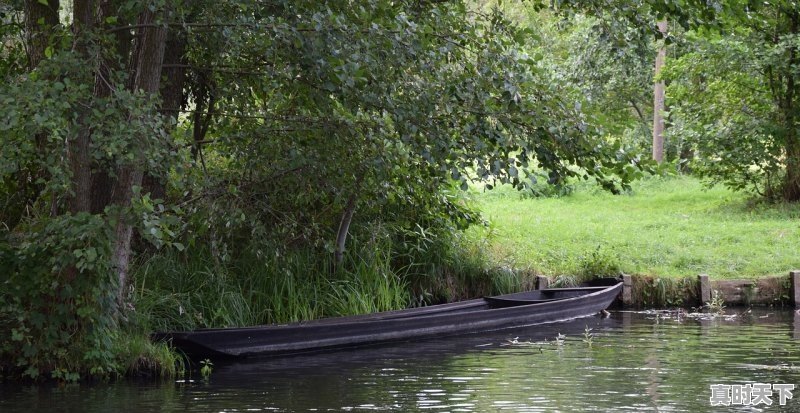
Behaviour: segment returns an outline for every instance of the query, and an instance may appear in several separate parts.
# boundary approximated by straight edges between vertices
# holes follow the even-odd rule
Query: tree
[[[653,123],[653,143],[652,147],[653,159],[659,163],[663,162],[664,158],[664,121],[663,116],[666,109],[665,102],[665,84],[663,80],[656,80],[654,88]],[[666,46],[663,44],[659,46],[655,64],[654,74],[657,79],[661,72],[666,56]],[[662,37],[666,39],[667,31],[667,20],[662,20],[658,22],[658,29]]]
[[[767,3],[729,2],[727,11],[718,18],[718,26],[711,29],[700,28],[687,34],[686,47],[690,51],[671,65],[669,76],[673,83],[669,90],[673,100],[676,129],[672,133],[693,143],[701,156],[697,161],[698,171],[712,182],[722,182],[735,189],[749,189],[769,198],[795,201],[800,200],[800,142],[797,131],[799,58],[798,44],[800,12],[792,1]]]
[[[516,22],[528,28],[531,32],[525,45],[525,50],[532,55],[541,56],[541,64],[546,72],[551,74],[553,83],[558,83],[586,116],[587,122],[597,127],[606,139],[619,141],[626,147],[643,152],[652,152],[652,90],[653,78],[652,63],[655,57],[654,36],[650,31],[624,24],[612,13],[587,13],[569,8],[556,10],[529,2],[519,3],[500,2],[504,12]]]
[[[122,314],[130,252],[132,206],[147,162],[158,161],[170,144],[164,133],[164,122],[154,109],[160,82],[166,27],[161,23],[170,10],[165,4],[80,0],[73,1],[68,11],[72,18],[70,32],[60,30],[57,24],[59,2],[24,1],[26,43],[14,45],[27,49],[29,66],[24,70],[10,72],[0,93],[6,111],[0,121],[5,132],[0,155],[3,182],[12,182],[19,176],[26,177],[20,185],[32,195],[25,210],[3,215],[1,258],[7,290],[0,297],[0,326],[6,339],[0,345],[0,354],[33,378],[43,369],[57,379],[72,380],[75,374],[69,366],[82,359],[87,373],[108,374],[113,368],[113,355],[108,353]],[[131,29],[136,36],[115,36],[105,31],[112,21],[124,21],[131,16],[139,23]]]
[[[579,10],[596,15],[611,14],[619,24],[656,30],[652,23],[643,22],[643,16],[654,16],[656,20],[666,17],[690,33],[685,47],[696,49],[674,63],[667,78],[677,83],[670,87],[675,117],[672,136],[692,142],[702,157],[696,163],[700,173],[714,182],[723,182],[736,189],[749,188],[770,198],[794,201],[800,200],[800,141],[797,134],[798,64],[798,8],[794,1],[761,2],[734,0],[711,2],[690,0],[679,4],[643,0],[636,2],[565,1],[553,3],[564,11]]]
[[[616,146],[603,144],[576,104],[521,46],[527,35],[496,12],[475,14],[462,3],[371,0],[356,4],[301,1],[270,3],[251,0],[191,1],[74,0],[70,6],[71,25],[43,43],[30,31],[16,47],[45,47],[38,65],[8,70],[1,88],[0,174],[4,198],[13,195],[5,183],[26,168],[37,172],[29,209],[2,214],[0,257],[5,291],[0,292],[0,336],[0,358],[22,367],[26,374],[74,372],[74,360],[85,360],[91,371],[108,372],[110,341],[128,313],[127,293],[131,256],[155,248],[205,248],[219,262],[251,250],[256,257],[301,247],[333,255],[342,264],[350,232],[369,237],[374,226],[390,220],[396,238],[451,232],[478,221],[472,211],[449,196],[453,187],[467,188],[469,181],[506,182],[522,188],[534,179],[534,172],[545,171],[551,183],[569,176],[595,176],[607,189],[616,190],[638,173],[636,163]],[[135,229],[142,245],[131,243]],[[42,147],[30,143],[41,135]]]

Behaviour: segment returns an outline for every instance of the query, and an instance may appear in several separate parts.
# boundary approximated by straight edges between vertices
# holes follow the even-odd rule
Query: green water
[[[55,387],[18,387],[0,384],[0,412],[173,412],[262,411],[266,412],[323,411],[352,412],[375,411],[487,412],[492,411],[661,411],[800,411],[800,316],[790,311],[735,311],[728,312],[731,316],[706,319],[668,314],[615,312],[608,318],[593,317],[557,324],[325,354],[232,363],[216,362],[210,380],[153,383],[129,382],[89,386]],[[750,383],[795,383],[797,398],[779,407],[777,393],[772,397],[773,405],[710,407],[711,384],[744,385]],[[560,333],[567,337],[560,341],[556,339]],[[592,336],[587,341],[586,328]]]

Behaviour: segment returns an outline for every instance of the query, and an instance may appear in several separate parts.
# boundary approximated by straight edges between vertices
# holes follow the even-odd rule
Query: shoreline
[[[743,279],[712,279],[706,274],[700,274],[694,277],[672,278],[664,278],[648,276],[623,275],[623,290],[619,301],[623,308],[705,307],[734,306],[738,307],[763,306],[796,307],[800,306],[800,270],[793,270],[782,276],[771,276]]]

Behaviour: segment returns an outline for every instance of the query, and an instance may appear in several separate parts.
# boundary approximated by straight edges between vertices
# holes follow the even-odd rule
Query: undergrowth
[[[146,330],[152,331],[241,326],[288,322],[384,311],[519,290],[529,284],[526,277],[509,267],[490,266],[485,249],[486,237],[458,235],[444,243],[428,245],[424,252],[397,254],[398,247],[388,240],[364,242],[360,248],[346,252],[344,263],[337,266],[330,255],[304,249],[284,250],[279,254],[253,254],[254,248],[242,248],[242,253],[228,261],[215,260],[210,251],[200,248],[184,251],[165,250],[141,259],[132,275],[131,298],[135,309],[133,315]]]

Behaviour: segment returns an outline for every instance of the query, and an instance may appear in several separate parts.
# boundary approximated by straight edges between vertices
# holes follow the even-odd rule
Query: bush
[[[599,245],[595,250],[580,257],[578,267],[578,274],[584,279],[588,279],[609,276],[617,276],[621,274],[622,270],[620,266],[620,259],[618,254]]]
[[[0,276],[0,357],[5,370],[33,379],[49,376],[53,380],[76,381],[83,375],[106,376],[119,370],[112,351],[113,342],[117,337],[115,280],[108,265],[111,232],[101,217],[85,214],[64,216],[32,223],[25,237],[15,237],[8,233],[0,243],[0,262],[3,266]]]

